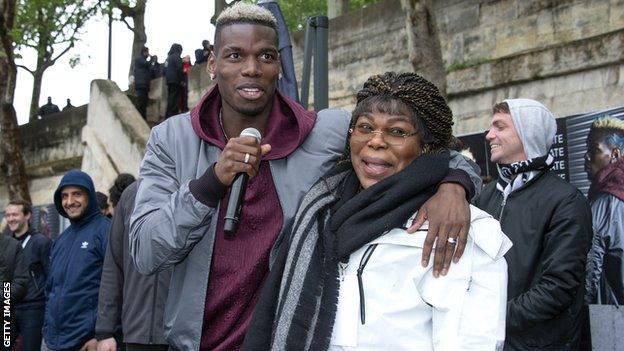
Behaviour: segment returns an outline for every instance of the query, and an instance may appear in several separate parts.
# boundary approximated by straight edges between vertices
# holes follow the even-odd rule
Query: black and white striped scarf
[[[391,229],[399,227],[434,194],[437,186],[448,172],[448,153],[434,155],[422,155],[403,170],[360,192],[359,181],[350,163],[346,162],[337,165],[312,187],[303,199],[296,216],[289,242],[283,245],[267,279],[245,338],[242,350],[326,350],[329,346],[335,317],[340,285],[339,278],[339,262],[349,258],[350,254]]]
[[[505,190],[509,184],[512,184],[511,188],[509,192],[516,190],[521,187],[533,177],[540,172],[549,169],[554,162],[553,156],[549,153],[546,155],[509,164],[498,164],[498,166],[500,177],[497,184],[497,188],[501,191],[505,192]],[[519,178],[513,178],[517,175],[521,175]]]

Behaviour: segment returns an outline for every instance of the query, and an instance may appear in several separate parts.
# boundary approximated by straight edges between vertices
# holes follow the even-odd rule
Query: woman
[[[511,245],[497,222],[484,212],[471,206],[471,229],[463,258],[450,269],[447,276],[434,280],[431,269],[418,264],[426,234],[426,225],[412,236],[404,230],[418,209],[435,192],[436,186],[448,172],[448,145],[451,139],[452,112],[435,86],[415,73],[388,73],[371,77],[357,95],[357,106],[353,112],[344,159],[312,187],[300,205],[289,245],[281,252],[269,275],[246,337],[244,350],[459,350],[463,349],[490,350],[501,348],[503,343],[506,300],[507,270],[503,255]]]

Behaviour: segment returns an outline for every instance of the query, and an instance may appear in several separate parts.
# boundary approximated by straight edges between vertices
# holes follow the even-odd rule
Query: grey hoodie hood
[[[543,156],[548,153],[553,142],[556,131],[556,124],[554,115],[541,103],[537,101],[529,99],[508,99],[503,101],[508,104],[515,127],[520,139],[522,142],[527,159]]]

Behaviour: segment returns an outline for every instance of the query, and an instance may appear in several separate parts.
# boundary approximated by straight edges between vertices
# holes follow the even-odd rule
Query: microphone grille
[[[255,137],[260,143],[261,139],[261,134],[257,129],[253,128],[250,127],[245,129],[241,132],[240,137],[247,136]]]

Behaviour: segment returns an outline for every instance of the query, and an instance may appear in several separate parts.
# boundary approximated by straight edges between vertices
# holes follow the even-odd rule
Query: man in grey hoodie
[[[497,164],[500,175],[499,181],[490,183],[475,200],[475,204],[499,220],[503,230],[513,242],[513,246],[505,256],[508,263],[509,277],[505,350],[578,350],[580,330],[579,317],[584,295],[585,262],[591,239],[591,212],[587,201],[580,191],[549,170],[553,160],[549,152],[556,130],[555,118],[547,108],[537,101],[526,99],[511,99],[495,105],[491,126],[486,138],[491,148],[491,160]]]

